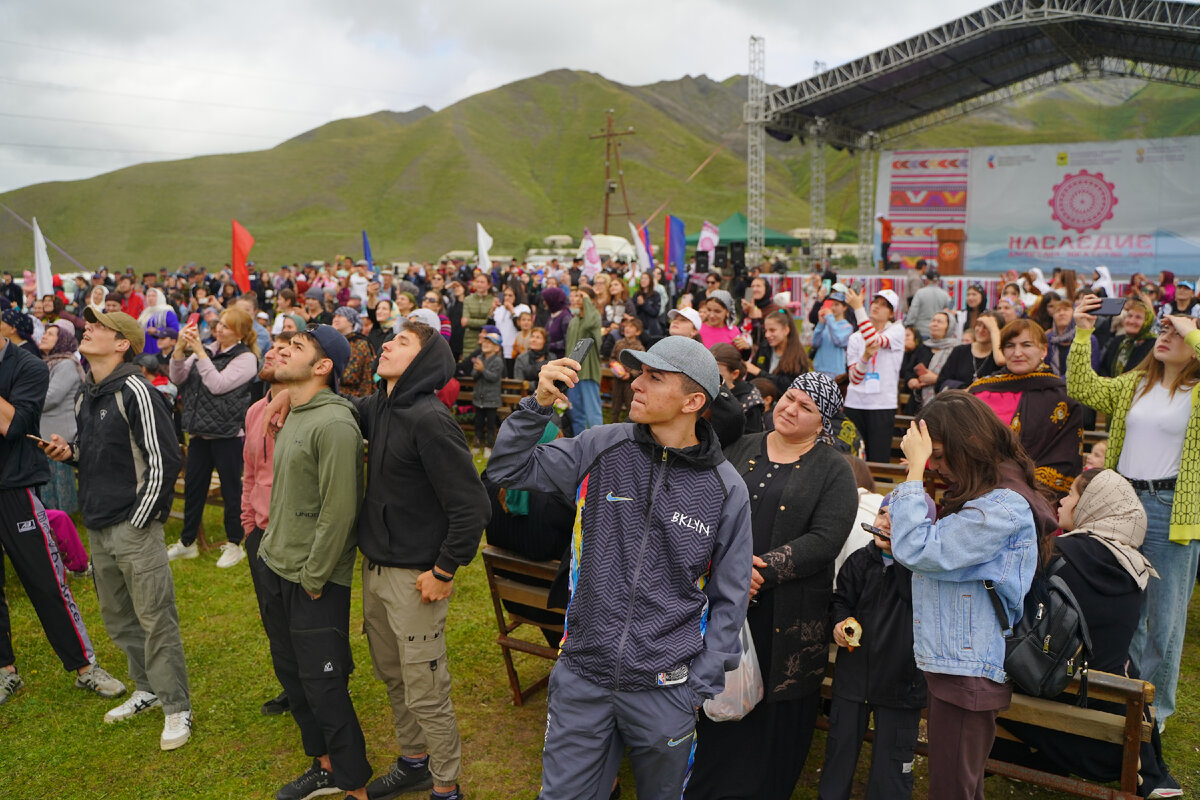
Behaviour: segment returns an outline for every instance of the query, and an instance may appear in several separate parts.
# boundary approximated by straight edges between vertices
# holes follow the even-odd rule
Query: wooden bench
[[[986,764],[986,772],[1083,797],[1107,800],[1136,800],[1140,746],[1152,738],[1154,686],[1148,682],[1091,670],[1088,675],[1088,699],[1116,702],[1126,707],[1123,715],[1029,696],[1014,692],[1009,708],[999,714],[999,718],[1115,744],[1122,746],[1121,784],[1114,788],[1071,776],[1062,776],[1007,762],[989,759]],[[832,698],[832,684],[838,648],[831,644],[826,676],[822,684],[822,695],[827,699]],[[1020,741],[1002,726],[997,725],[997,738]],[[1069,694],[1077,694],[1079,685],[1077,677],[1065,691]],[[928,745],[919,742],[916,752],[928,756]],[[828,731],[828,718],[820,717],[817,726]]]
[[[501,384],[501,404],[497,414],[502,417],[506,416],[513,411],[521,400],[529,394],[529,382],[515,379],[503,378]],[[457,402],[463,404],[472,403],[475,379],[468,376],[458,378],[460,389]]]
[[[544,688],[548,682],[548,674],[523,689],[511,653],[515,650],[555,661],[559,655],[556,648],[518,638],[511,634],[523,625],[563,632],[563,623],[551,624],[532,620],[510,609],[506,612],[504,601],[554,613],[565,614],[565,609],[549,606],[549,591],[559,569],[559,561],[534,562],[509,551],[488,545],[483,548],[482,557],[492,598],[498,629],[497,643],[499,644],[512,690],[514,705],[521,706],[533,694]]]

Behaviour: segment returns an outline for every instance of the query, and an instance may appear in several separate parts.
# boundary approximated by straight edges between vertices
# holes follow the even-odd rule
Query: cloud
[[[0,108],[0,191],[44,181],[83,178],[145,161],[266,148],[334,119],[425,105],[438,109],[478,92],[560,67],[591,71],[622,83],[638,85],[703,73],[718,79],[747,70],[748,36],[766,35],[766,79],[787,85],[811,76],[814,60],[836,65],[974,9],[974,3],[919,0],[904,5],[901,19],[895,3],[867,0],[852,5],[785,2],[781,0],[610,1],[524,0],[495,4],[480,0],[303,0],[259,2],[149,3],[119,0],[98,4],[81,0],[0,0],[0,89],[6,101]]]

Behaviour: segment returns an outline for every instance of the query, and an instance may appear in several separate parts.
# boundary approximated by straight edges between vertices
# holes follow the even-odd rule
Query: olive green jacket
[[[356,523],[364,491],[364,452],[362,436],[353,405],[324,387],[309,402],[292,409],[276,438],[273,462],[274,475],[269,506],[269,522],[259,550],[268,567],[282,578],[297,583],[310,593],[318,596],[328,581],[348,587],[352,585],[357,544]]]

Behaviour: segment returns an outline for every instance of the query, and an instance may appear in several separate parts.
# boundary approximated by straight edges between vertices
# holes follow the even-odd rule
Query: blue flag
[[[684,221],[672,215],[666,215],[666,242],[664,258],[664,262],[675,269],[674,275],[677,286],[681,289],[687,284],[687,264],[685,258],[685,250],[686,246]]]
[[[362,246],[364,255],[364,259],[367,263],[372,273],[378,276],[379,271],[373,260],[367,233],[365,229],[362,232]]]

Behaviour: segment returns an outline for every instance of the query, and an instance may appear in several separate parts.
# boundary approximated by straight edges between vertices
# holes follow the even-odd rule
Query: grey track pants
[[[607,797],[615,770],[614,757],[619,761],[622,742],[628,749],[635,776],[638,800],[679,800],[690,772],[695,747],[696,705],[700,699],[685,685],[626,692],[605,689],[574,674],[561,662],[554,667],[549,682],[547,733],[544,751],[541,800],[591,800],[598,795]]]

